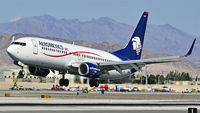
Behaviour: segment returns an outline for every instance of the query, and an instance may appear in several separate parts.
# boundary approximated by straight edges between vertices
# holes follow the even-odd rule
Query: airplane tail
[[[123,60],[137,60],[141,58],[141,56],[143,45],[145,33],[148,17],[148,12],[144,11],[143,15],[142,15],[138,24],[136,27],[134,32],[132,36],[131,37],[130,41],[128,43],[123,49],[113,52],[113,54],[117,56]]]

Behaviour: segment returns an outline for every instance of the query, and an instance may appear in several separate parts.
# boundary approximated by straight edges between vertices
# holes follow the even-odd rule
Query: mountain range
[[[95,42],[98,43],[105,42],[122,44],[125,45],[129,39],[133,32],[134,26],[118,22],[110,18],[106,17],[102,17],[97,19],[93,19],[89,21],[80,21],[77,19],[58,19],[54,17],[48,15],[38,16],[26,18],[22,18],[16,21],[7,23],[0,23],[0,34],[4,33],[15,34],[13,33],[33,34],[42,36],[57,37],[63,39],[76,41],[74,40],[82,40],[91,43]],[[169,24],[161,25],[156,25],[148,24],[147,27],[144,44],[144,49],[157,53],[166,54],[170,54],[175,55],[184,54],[189,48],[194,38],[194,36],[188,33],[182,31],[176,28]],[[194,52],[190,58],[189,56],[189,60],[195,62],[199,61],[199,54],[198,54],[200,47],[200,41],[197,40],[197,44],[195,45]]]
[[[2,23],[0,25],[0,69],[4,69],[8,67],[13,68],[17,68],[12,65],[12,60],[8,57],[6,53],[6,49],[11,41],[11,35],[17,33],[17,37],[23,36],[27,34],[32,36],[36,36],[38,35],[42,37],[61,41],[70,43],[75,42],[75,44],[94,48],[108,51],[112,51],[117,50],[123,47],[128,41],[134,30],[134,26],[118,22],[110,18],[106,17],[95,19],[88,21],[81,21],[77,19],[58,19],[54,17],[47,15],[39,16],[24,18],[22,18],[14,22]],[[178,55],[183,54],[187,52],[194,38],[194,36],[188,33],[182,31],[176,28],[169,24],[161,25],[156,25],[148,24],[145,37],[144,46],[143,58],[148,58],[165,56],[172,55]],[[187,59],[193,62],[185,61],[179,64],[175,63],[154,65],[148,68],[152,70],[160,72],[167,72],[171,70],[188,71],[192,71],[196,72],[197,69],[193,63],[197,63],[199,60],[199,56],[200,42],[197,38],[197,42],[195,45],[192,55]]]

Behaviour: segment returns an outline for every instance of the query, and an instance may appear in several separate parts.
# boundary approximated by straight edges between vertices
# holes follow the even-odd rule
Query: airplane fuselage
[[[90,48],[76,45],[73,44],[69,44],[52,40],[34,37],[25,37],[15,40],[15,43],[11,44],[7,50],[9,55],[16,61],[19,61],[26,65],[30,66],[34,66],[38,67],[43,68],[54,70],[62,71],[66,72],[66,70],[71,70],[71,67],[77,67],[79,66],[81,62],[88,62],[96,64],[103,62],[105,62],[122,61],[123,60],[116,56],[111,53],[104,51]],[[121,74],[115,70],[113,70],[103,73],[99,76],[99,78],[104,79],[119,79],[128,76],[128,75],[133,74],[130,69],[129,69],[121,71],[124,72]],[[21,43],[23,44],[14,44],[17,42]]]

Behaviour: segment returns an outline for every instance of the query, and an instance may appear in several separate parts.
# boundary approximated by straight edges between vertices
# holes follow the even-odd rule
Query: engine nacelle
[[[78,68],[78,73],[83,76],[90,77],[98,78],[100,76],[101,72],[99,66],[95,64],[87,62],[83,63],[82,62]]]
[[[50,73],[49,69],[45,69],[31,66],[28,67],[30,74],[37,76],[40,76],[45,77]]]

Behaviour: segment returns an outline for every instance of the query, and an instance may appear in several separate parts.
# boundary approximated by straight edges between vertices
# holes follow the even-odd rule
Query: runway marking
[[[146,110],[181,110],[185,111],[187,110],[189,106],[177,107],[173,106],[175,107],[170,106],[162,107],[159,106],[155,107],[143,107],[145,106],[137,107],[131,107],[127,106],[129,107],[123,106],[119,107],[118,105],[118,107],[108,106],[100,107],[96,106],[98,107],[84,106],[63,106],[59,107],[45,106],[39,106],[35,107],[29,106],[24,107],[16,106],[18,107],[13,106],[9,107],[11,106],[8,106],[4,107],[0,107],[0,111],[91,111],[95,110],[102,111],[106,110],[109,111],[117,110],[121,111],[128,110],[136,110],[140,111],[141,109],[141,111]],[[200,107],[198,106],[191,106],[194,107]]]
[[[119,106],[124,104],[125,105],[135,106],[140,105],[152,106],[155,105],[164,105],[162,106],[171,105],[200,105],[200,100],[187,99],[183,100],[132,100],[114,99],[49,99],[33,98],[29,99],[31,98],[3,98],[5,99],[0,99],[0,106],[4,105],[26,105],[24,104],[33,105],[54,105],[54,104],[59,106],[60,105],[114,105]]]

